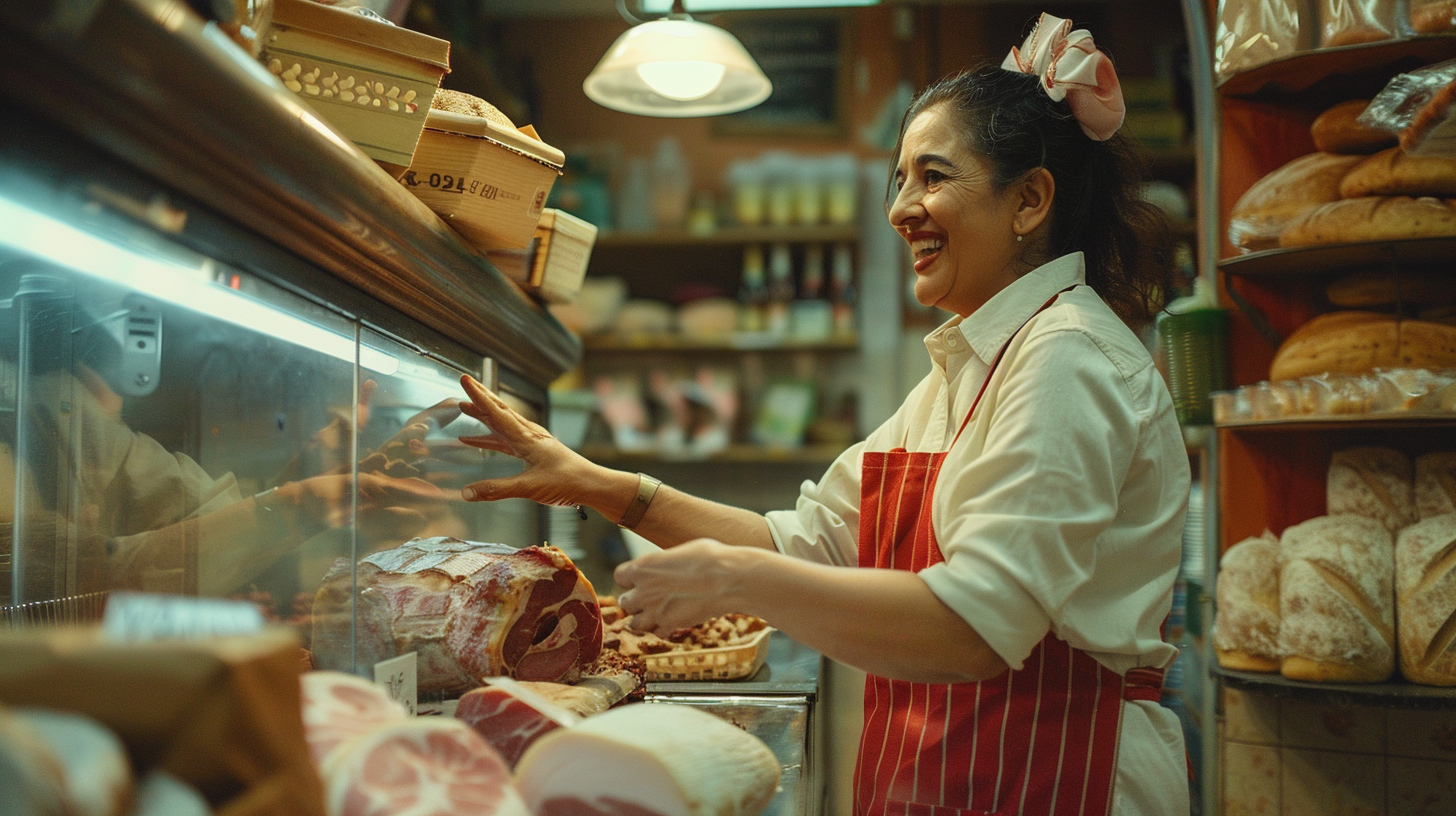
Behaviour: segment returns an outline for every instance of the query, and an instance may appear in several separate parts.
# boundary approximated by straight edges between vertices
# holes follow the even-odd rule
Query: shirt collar
[[[1084,259],[1081,252],[1073,252],[1053,260],[1025,274],[999,292],[964,320],[948,322],[941,330],[950,329],[953,324],[980,358],[988,363],[1017,330],[1052,296],[1073,285],[1085,283]]]

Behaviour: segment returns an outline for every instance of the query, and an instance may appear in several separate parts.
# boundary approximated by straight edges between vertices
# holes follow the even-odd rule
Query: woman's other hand
[[[731,612],[742,612],[733,590],[744,567],[744,559],[759,557],[764,553],[749,548],[733,547],[711,539],[702,538],[687,542],[671,549],[642,556],[617,567],[613,576],[622,591],[618,597],[618,604],[632,616],[631,627],[639,631],[665,633],[694,626],[710,618]]]
[[[520,415],[503,400],[468,374],[460,380],[470,401],[460,404],[461,411],[485,424],[493,432],[486,436],[460,436],[463,443],[482,450],[500,452],[523,461],[526,468],[517,475],[480,481],[466,486],[461,493],[467,501],[525,498],[547,505],[564,506],[578,504],[597,505],[586,497],[592,486],[594,465],[559,441],[544,428]]]

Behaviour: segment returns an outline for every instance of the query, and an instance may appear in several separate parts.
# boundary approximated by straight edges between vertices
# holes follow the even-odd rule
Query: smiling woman
[[[1127,138],[1115,134],[1122,110],[1115,72],[1087,33],[1046,15],[1005,64],[950,77],[926,90],[908,112],[894,159],[895,198],[886,215],[915,253],[916,298],[956,313],[924,340],[933,366],[892,417],[839,457],[817,483],[804,483],[793,509],[760,514],[711,503],[662,484],[640,512],[628,513],[643,479],[586,461],[471,379],[463,409],[495,432],[463,441],[525,460],[522,473],[466,487],[469,501],[525,496],[546,504],[587,504],[663,548],[618,567],[619,602],[642,631],[678,629],[730,611],[755,615],[807,647],[866,672],[865,719],[854,783],[856,814],[963,812],[1151,816],[1188,811],[1187,775],[1179,720],[1158,703],[1162,672],[1177,654],[1158,631],[1171,606],[1191,474],[1168,389],[1130,325],[1149,318],[1166,290],[1166,227],[1136,195],[1140,180]]]

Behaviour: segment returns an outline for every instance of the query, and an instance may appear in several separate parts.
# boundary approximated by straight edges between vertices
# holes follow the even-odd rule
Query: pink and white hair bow
[[[1084,29],[1073,30],[1071,21],[1043,13],[1020,49],[1013,47],[1003,62],[1001,68],[1038,76],[1044,89],[1051,99],[1059,101],[1065,98],[1082,129],[1092,140],[1103,141],[1111,137],[1123,123],[1125,109],[1119,83],[1111,60],[1097,48],[1090,33]]]

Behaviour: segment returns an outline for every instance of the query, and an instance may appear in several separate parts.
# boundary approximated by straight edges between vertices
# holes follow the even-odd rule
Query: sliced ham
[[[349,740],[361,736],[378,727],[408,720],[409,716],[404,707],[392,699],[377,685],[357,676],[337,671],[313,671],[302,674],[302,711],[305,735],[315,766],[321,768],[332,753]]]
[[[531,816],[512,783],[506,762],[466,724],[450,718],[420,717],[377,728],[344,744],[324,765],[322,773],[330,816]]]
[[[766,808],[776,792],[781,768],[772,752],[761,740],[720,718],[686,706],[644,703],[622,706],[584,720],[571,728],[557,729],[537,740],[526,752],[516,769],[516,786],[535,816],[755,816]]]
[[[575,724],[580,719],[577,715],[552,703],[543,697],[506,678],[493,678],[483,687],[467,692],[459,699],[454,716],[468,725],[499,753],[508,766],[514,768],[523,753],[536,739],[556,728]],[[538,682],[531,685],[542,686],[560,685]],[[511,686],[503,685],[499,680],[506,680]]]
[[[357,566],[358,604],[354,603],[355,572],[346,561],[337,562],[314,598],[313,659],[319,668],[347,670],[356,662],[365,666],[410,650],[418,654],[419,692],[453,694],[476,687],[488,676],[573,683],[601,651],[601,617],[592,586],[563,552],[547,546],[521,548],[440,537],[412,540],[400,547],[366,556]],[[357,651],[350,653],[351,636]]]

